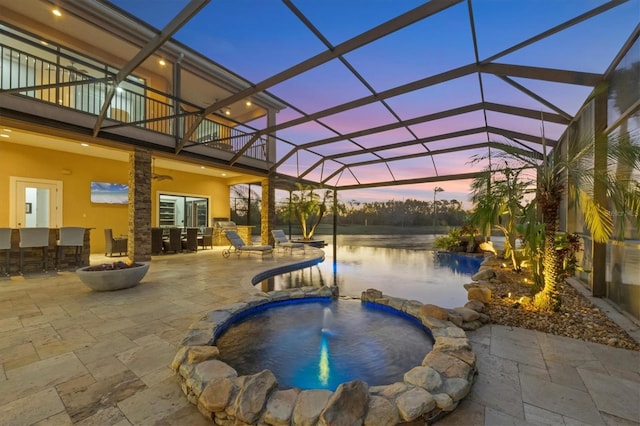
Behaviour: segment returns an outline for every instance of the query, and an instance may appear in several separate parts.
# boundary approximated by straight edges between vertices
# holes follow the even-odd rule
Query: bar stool
[[[81,227],[61,227],[59,230],[59,239],[57,240],[56,263],[56,269],[59,270],[60,259],[63,255],[64,247],[75,247],[75,266],[82,266],[81,256],[83,251],[84,243],[85,228]]]
[[[48,260],[49,234],[49,228],[19,228],[20,240],[19,244],[20,252],[20,274],[23,275],[24,249],[27,248],[41,248],[43,256],[43,270],[47,272]]]
[[[10,263],[11,241],[11,235],[12,231],[11,228],[0,228],[0,251],[5,251],[5,273],[8,277],[10,274]]]

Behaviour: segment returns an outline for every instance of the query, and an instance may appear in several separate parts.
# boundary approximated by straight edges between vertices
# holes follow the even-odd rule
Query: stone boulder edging
[[[455,409],[460,401],[468,394],[477,374],[476,359],[462,325],[480,322],[484,304],[478,302],[468,303],[462,308],[438,311],[438,317],[430,316],[430,308],[417,301],[388,296],[375,289],[364,291],[360,299],[364,303],[384,306],[415,318],[431,331],[434,341],[433,349],[426,355],[421,364],[406,372],[403,381],[388,385],[370,387],[364,382],[356,380],[339,385],[335,392],[324,390],[279,389],[275,376],[268,369],[253,375],[239,376],[234,368],[217,359],[220,352],[214,343],[229,325],[245,316],[255,307],[290,299],[317,298],[329,299],[334,295],[331,288],[304,287],[295,289],[277,291],[250,296],[241,301],[210,312],[191,325],[171,365],[187,398],[207,418],[217,425],[265,424],[270,425],[326,425],[335,424],[336,419],[349,419],[349,424],[361,424],[374,426],[393,425],[421,418],[429,423]]]

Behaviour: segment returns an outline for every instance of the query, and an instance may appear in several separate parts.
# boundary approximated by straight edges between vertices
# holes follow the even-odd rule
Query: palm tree
[[[322,195],[318,193],[316,189],[310,186],[307,186],[297,183],[297,191],[292,193],[285,209],[287,214],[289,213],[297,219],[301,227],[302,236],[304,240],[311,240],[319,224],[324,216],[329,210],[328,206],[333,200],[333,194],[331,190],[326,190]]]
[[[532,202],[536,204],[544,225],[543,272],[544,288],[534,296],[534,303],[539,309],[557,311],[561,304],[559,290],[562,280],[563,260],[556,250],[556,236],[559,226],[559,209],[564,196],[568,196],[568,200],[579,208],[592,239],[599,243],[606,243],[613,234],[613,222],[611,212],[595,199],[593,193],[594,186],[603,187],[609,199],[614,201],[619,211],[626,211],[640,226],[640,187],[629,179],[621,178],[615,171],[615,165],[622,163],[633,170],[640,170],[640,145],[628,134],[621,138],[611,137],[594,138],[589,136],[583,140],[575,138],[568,141],[565,154],[560,154],[558,149],[549,155],[543,133],[542,142],[543,152],[541,160],[525,156],[516,151],[506,152],[499,155],[524,162],[525,167],[533,168],[536,173],[536,195]],[[606,170],[596,170],[592,161],[596,148],[605,150],[608,166]]]
[[[512,168],[506,160],[504,167],[501,171],[491,170],[486,170],[477,176],[471,185],[474,208],[469,221],[483,230],[489,230],[494,227],[499,229],[505,235],[504,252],[504,257],[511,259],[513,270],[520,271],[520,262],[517,256],[516,249],[517,227],[519,218],[523,216],[523,199],[527,191],[532,185],[531,181],[521,179],[522,168]]]

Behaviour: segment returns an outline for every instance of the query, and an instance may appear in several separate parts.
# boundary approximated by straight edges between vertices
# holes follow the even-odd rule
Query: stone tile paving
[[[71,272],[55,272],[0,279],[0,424],[5,425],[205,425],[207,420],[184,397],[169,367],[187,327],[204,313],[238,300],[255,291],[250,283],[251,278],[263,270],[312,258],[319,253],[313,249],[302,254],[222,259],[220,247],[191,254],[155,256],[148,274],[138,287],[114,293],[93,293]],[[640,401],[640,353],[519,329],[486,325],[479,330],[467,333],[478,356],[479,375],[469,395],[452,414],[438,421],[443,425],[548,424],[640,424],[640,413],[635,402]],[[112,260],[95,255],[92,264]]]

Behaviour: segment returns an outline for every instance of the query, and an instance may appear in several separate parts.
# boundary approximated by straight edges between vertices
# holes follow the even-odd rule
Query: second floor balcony
[[[2,98],[1,108],[20,110],[36,115],[45,111],[49,119],[53,114],[60,121],[91,128],[103,112],[104,119],[99,128],[99,132],[118,135],[158,144],[170,149],[183,139],[185,132],[197,119],[202,107],[149,85],[146,79],[130,75],[114,89],[113,83],[119,70],[114,67],[60,46],[41,40],[15,29],[0,24],[0,94]],[[204,118],[189,137],[183,149],[192,151],[201,156],[224,159],[235,155],[252,137],[251,128],[226,116],[224,111]],[[266,163],[273,161],[269,156],[266,137],[262,136],[241,154],[243,158]],[[23,101],[37,102],[40,106],[35,109]]]

